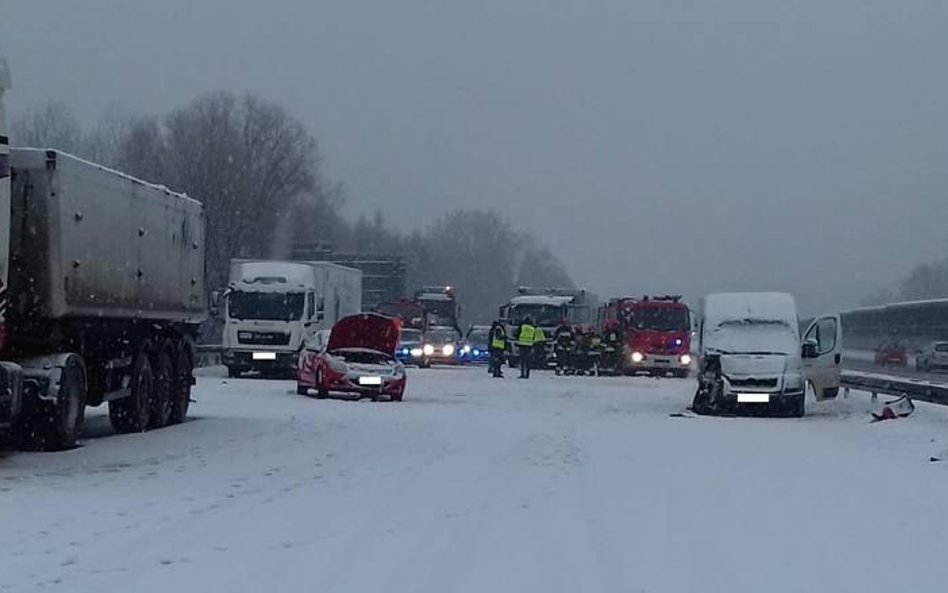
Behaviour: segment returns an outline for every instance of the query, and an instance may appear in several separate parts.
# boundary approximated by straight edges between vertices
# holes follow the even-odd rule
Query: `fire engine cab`
[[[654,376],[663,376],[670,373],[678,377],[687,377],[692,363],[691,348],[691,314],[687,305],[681,301],[681,296],[663,296],[653,297],[645,296],[641,298],[625,297],[615,298],[599,308],[598,323],[600,333],[615,323],[624,334],[625,344],[622,360],[622,370],[627,374],[648,373]]]

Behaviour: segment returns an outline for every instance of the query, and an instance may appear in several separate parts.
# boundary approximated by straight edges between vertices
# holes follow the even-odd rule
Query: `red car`
[[[879,347],[875,354],[875,364],[882,366],[907,366],[908,362],[908,357],[906,347],[898,342],[888,342]]]
[[[373,313],[364,313],[343,318],[336,323],[332,330],[325,348],[305,350],[300,357],[298,368],[298,394],[326,398],[332,393],[351,394],[376,400],[386,397],[393,401],[402,401],[406,383],[405,367],[396,357],[396,349],[400,333],[397,320]]]

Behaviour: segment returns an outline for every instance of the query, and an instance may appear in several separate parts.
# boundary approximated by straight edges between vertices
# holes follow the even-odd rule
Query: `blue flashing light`
[[[402,352],[403,355],[409,355],[410,353],[410,349],[406,347],[407,348],[403,348],[401,352]]]
[[[478,349],[474,349],[473,354],[475,356],[479,356],[480,354],[480,350]]]

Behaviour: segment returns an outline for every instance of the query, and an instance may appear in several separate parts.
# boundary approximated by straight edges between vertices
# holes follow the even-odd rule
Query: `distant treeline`
[[[531,233],[514,227],[508,219],[493,211],[457,210],[430,222],[426,228],[405,234],[387,224],[381,212],[349,219],[343,210],[349,200],[342,183],[329,179],[323,174],[317,139],[303,124],[281,106],[255,95],[218,92],[201,97],[165,115],[127,114],[112,110],[90,129],[83,129],[66,103],[52,102],[41,109],[21,113],[13,119],[11,141],[17,146],[56,148],[184,193],[203,201],[207,216],[208,286],[225,286],[229,259],[235,257],[286,258],[295,243],[325,242],[336,251],[402,255],[406,258],[409,286],[451,284],[457,288],[464,322],[484,322],[496,316],[497,306],[507,299],[518,285],[573,286],[572,280],[559,259]],[[392,195],[392,202],[409,197]]]
[[[896,302],[948,298],[948,258],[936,262],[917,266],[909,275],[894,287],[880,291],[865,301],[865,305],[876,305]]]

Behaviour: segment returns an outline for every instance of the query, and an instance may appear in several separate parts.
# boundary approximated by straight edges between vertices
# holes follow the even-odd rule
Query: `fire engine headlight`
[[[427,356],[429,356],[433,355],[435,350],[433,346],[430,344],[426,344],[423,348],[423,354]]]
[[[679,360],[681,365],[686,366],[690,365],[692,361],[692,357],[690,355],[686,354],[681,356],[680,356]]]
[[[411,350],[411,355],[416,358],[421,357],[424,353],[423,348],[415,348]]]
[[[452,345],[448,344],[448,345],[443,346],[442,351],[443,355],[446,356],[450,356],[454,354],[455,352],[455,347]]]
[[[633,363],[640,363],[644,360],[644,356],[642,353],[638,352],[633,352],[631,355],[631,359]]]

